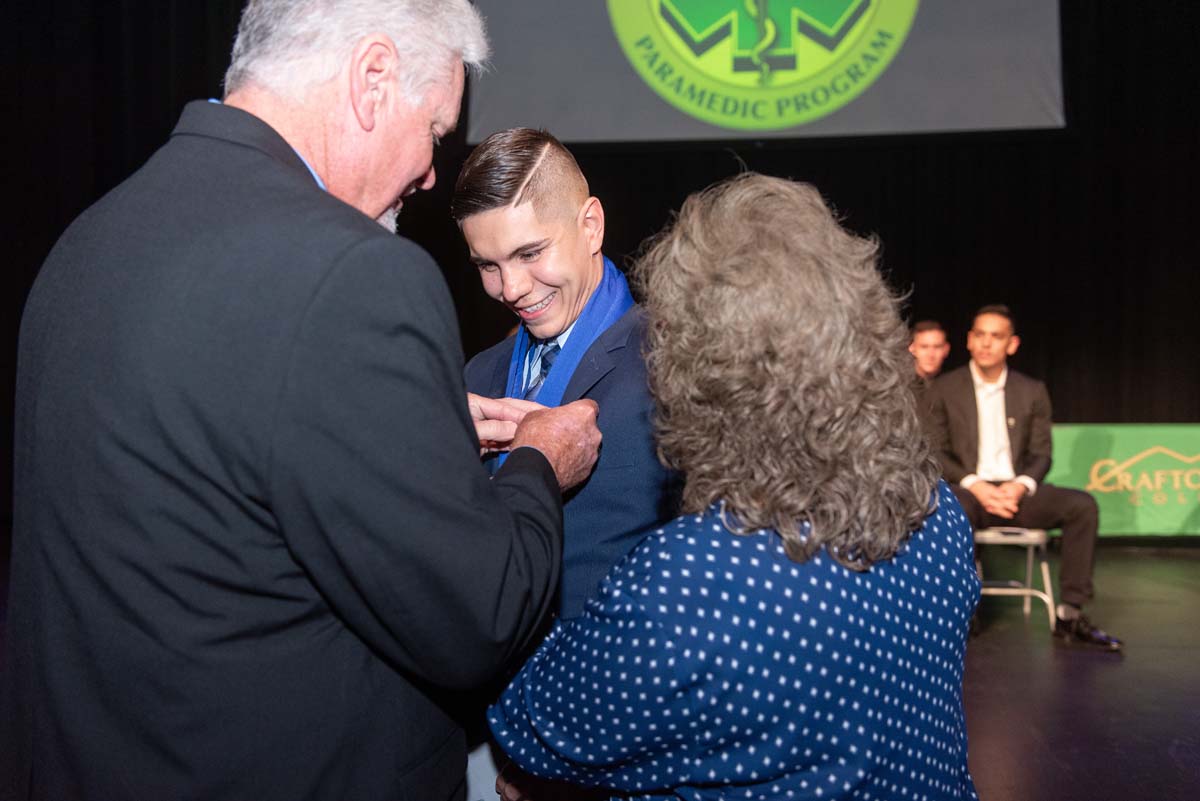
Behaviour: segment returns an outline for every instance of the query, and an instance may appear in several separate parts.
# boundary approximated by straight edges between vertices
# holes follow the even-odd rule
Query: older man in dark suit
[[[251,0],[242,17],[223,102],[187,105],[171,139],[143,168],[77,219],[50,254],[29,299],[22,324],[17,395],[14,547],[9,629],[0,708],[0,799],[462,799],[465,761],[464,733],[439,703],[437,688],[478,686],[522,649],[548,612],[558,581],[561,546],[561,490],[582,481],[594,464],[599,437],[591,401],[523,415],[484,398],[466,399],[454,311],[438,268],[420,248],[384,229],[407,195],[433,184],[432,147],[456,122],[467,64],[487,56],[481,21],[467,0],[383,0],[338,4],[292,0]],[[480,467],[478,433],[512,452],[493,479]]]
[[[1060,576],[1061,603],[1058,607],[1054,636],[1110,650],[1121,650],[1121,641],[1091,624],[1079,610],[1093,596],[1092,573],[1099,518],[1096,501],[1084,492],[1043,483],[1051,464],[1051,405],[1045,384],[1008,368],[1006,359],[1016,353],[1020,343],[1009,308],[999,304],[982,307],[975,317],[966,343],[971,359],[968,365],[939,377],[929,391],[929,433],[945,474],[974,528],[1006,525],[1041,528],[1063,528],[1063,543]]]

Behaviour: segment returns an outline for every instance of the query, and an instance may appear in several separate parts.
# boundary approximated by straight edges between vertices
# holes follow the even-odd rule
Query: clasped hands
[[[598,407],[595,401],[584,399],[551,409],[534,402],[510,398],[495,399],[467,393],[468,405],[480,443],[480,453],[515,450],[520,447],[532,447],[540,451],[552,465],[561,490],[565,490],[582,482],[590,473],[598,457],[601,435],[596,423]]]
[[[996,485],[980,480],[970,486],[969,490],[975,497],[986,511],[994,516],[1006,519],[1012,519],[1018,510],[1020,502],[1028,491],[1025,485],[1016,481],[1009,481]]]

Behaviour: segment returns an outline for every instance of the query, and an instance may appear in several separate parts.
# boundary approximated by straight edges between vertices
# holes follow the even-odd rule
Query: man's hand
[[[1024,484],[1015,480],[1005,482],[999,485],[997,489],[1002,495],[1018,505],[1028,492],[1028,487]]]
[[[493,399],[467,392],[468,407],[474,422],[481,449],[481,455],[491,452],[508,450],[518,426],[528,412],[545,408],[538,404],[524,400],[507,398]]]
[[[596,423],[599,408],[593,400],[583,399],[557,408],[533,410],[525,413],[509,444],[510,449],[526,446],[535,448],[543,453],[552,465],[561,489],[566,490],[580,483],[588,477],[598,457],[601,435]]]
[[[995,486],[985,481],[978,481],[970,486],[969,490],[976,498],[987,512],[997,517],[1005,519],[1011,519],[1016,515],[1020,497],[1012,497],[1011,491],[1002,489],[1007,485]],[[1025,488],[1021,484],[1016,484],[1023,492]]]

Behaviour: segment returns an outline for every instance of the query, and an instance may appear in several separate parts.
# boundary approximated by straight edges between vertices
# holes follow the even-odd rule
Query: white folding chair
[[[1015,527],[993,527],[976,530],[974,540],[977,545],[1004,545],[1021,546],[1026,549],[1026,562],[1025,579],[1023,583],[1015,580],[984,580],[980,569],[980,576],[982,584],[981,594],[986,595],[1024,596],[1023,612],[1027,618],[1031,612],[1031,597],[1038,597],[1046,603],[1050,630],[1054,630],[1056,611],[1047,557],[1047,534],[1046,530]],[[1043,589],[1036,589],[1033,585],[1033,565],[1036,551],[1039,560]]]

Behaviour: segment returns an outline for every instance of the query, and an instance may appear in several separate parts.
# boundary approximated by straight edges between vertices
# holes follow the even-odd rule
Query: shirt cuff
[[[964,489],[968,489],[977,482],[981,480],[979,476],[973,473],[965,476],[961,479],[959,483]]]
[[[1038,483],[1028,475],[1019,475],[1014,480],[1026,487],[1029,496],[1033,496],[1036,492],[1038,488]]]

